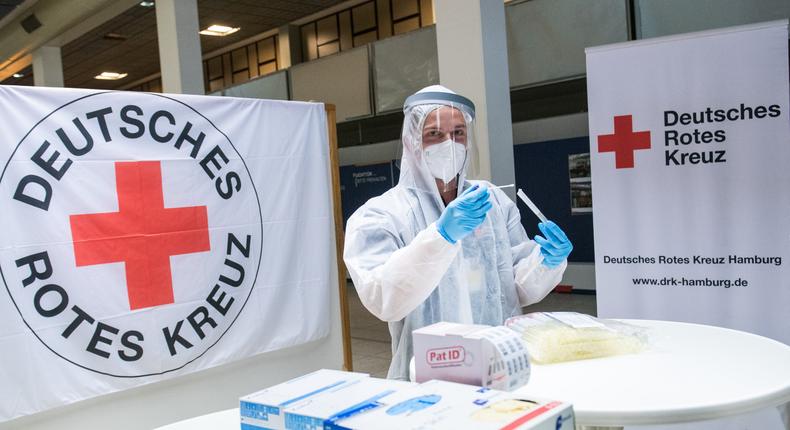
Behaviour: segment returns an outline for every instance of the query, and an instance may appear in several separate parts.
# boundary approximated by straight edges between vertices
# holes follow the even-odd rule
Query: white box
[[[284,430],[284,419],[283,408],[339,386],[362,379],[369,378],[368,374],[322,369],[240,398],[241,430],[258,430],[263,429]]]
[[[493,327],[482,325],[475,325],[440,322],[413,331],[413,343],[415,363],[415,381],[422,382],[435,379],[511,391],[526,384],[530,374],[530,365],[525,343],[517,333],[506,327]]]
[[[331,426],[335,421],[355,415],[379,406],[378,400],[394,393],[418,385],[410,382],[373,378],[366,378],[341,385],[284,408],[284,421],[286,430],[320,430]]]
[[[447,415],[445,420],[435,422],[431,425],[432,429],[443,430],[471,428],[478,430],[575,430],[575,419],[572,404],[563,402],[528,399],[509,393],[502,393],[492,399],[481,409],[469,412],[459,411]]]
[[[571,404],[560,402],[527,400],[513,394],[487,388],[433,380],[410,389],[401,391],[378,400],[379,407],[337,422],[327,429],[348,430],[451,430],[472,428],[478,430],[492,430],[496,429],[511,430],[574,430],[575,421]]]

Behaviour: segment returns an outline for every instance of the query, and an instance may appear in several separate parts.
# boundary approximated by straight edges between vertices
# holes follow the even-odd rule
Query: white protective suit
[[[499,189],[491,189],[492,206],[481,227],[453,245],[438,233],[435,223],[445,208],[435,181],[424,160],[422,130],[427,114],[441,106],[453,106],[463,112],[470,139],[473,135],[474,106],[467,100],[440,86],[432,86],[422,90],[407,100],[402,136],[403,153],[399,183],[383,195],[370,199],[351,216],[347,223],[344,259],[362,303],[373,315],[389,323],[393,357],[387,377],[407,380],[412,349],[412,331],[439,321],[501,325],[505,319],[521,313],[521,307],[541,300],[558,284],[568,262],[551,269],[541,264],[543,259],[539,245],[529,239],[522,225],[517,205]],[[476,183],[491,187],[489,182],[464,180],[470,162],[466,162],[458,176],[459,193]],[[467,160],[474,151],[473,141],[467,141]]]

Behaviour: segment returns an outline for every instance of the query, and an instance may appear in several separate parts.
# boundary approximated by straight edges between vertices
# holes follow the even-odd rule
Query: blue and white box
[[[344,385],[368,378],[369,374],[322,369],[271,387],[243,397],[240,400],[241,430],[285,430],[284,409],[290,406]]]
[[[371,378],[367,378],[341,385],[299,402],[293,403],[284,409],[285,430],[312,430],[333,429],[335,422],[381,406],[379,401],[388,396],[417,385],[411,382]]]
[[[461,409],[465,412],[481,409],[493,398],[501,394],[500,391],[474,386],[436,380],[432,380],[398,392],[380,400],[380,407],[342,420],[337,421],[336,428],[346,430],[411,430],[432,428],[437,423],[448,418],[449,414],[457,414]]]

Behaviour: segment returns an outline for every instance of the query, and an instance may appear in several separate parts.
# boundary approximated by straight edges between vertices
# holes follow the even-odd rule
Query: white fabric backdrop
[[[0,181],[0,267],[3,278],[0,299],[0,422],[83,399],[216,366],[264,352],[308,342],[328,335],[332,220],[325,111],[322,104],[211,97],[0,86],[0,165],[4,167]],[[43,182],[50,188],[50,204],[37,203],[45,200]],[[30,175],[40,178],[20,189]]]

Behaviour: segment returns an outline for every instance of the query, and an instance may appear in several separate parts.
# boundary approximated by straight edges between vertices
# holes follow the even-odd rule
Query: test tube
[[[529,208],[542,222],[546,222],[549,220],[542,213],[538,208],[527,196],[522,189],[518,189],[517,194],[518,196]]]

